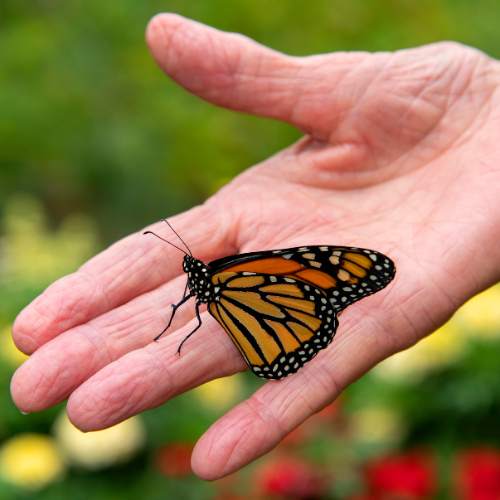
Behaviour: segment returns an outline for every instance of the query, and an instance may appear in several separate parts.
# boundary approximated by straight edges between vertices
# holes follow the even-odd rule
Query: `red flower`
[[[318,470],[310,464],[295,458],[282,458],[272,462],[267,462],[261,468],[257,470],[257,478],[256,482],[258,493],[265,496],[290,498],[295,499],[301,499],[320,498],[324,496],[328,489],[328,484],[326,476],[323,472]]]
[[[459,456],[456,464],[454,476],[454,485],[459,497],[465,500],[500,500],[500,451],[486,448],[477,448],[463,451]]]
[[[177,444],[166,444],[160,447],[156,452],[156,463],[157,467],[162,474],[168,477],[180,477],[188,475],[192,473],[191,464],[191,456],[193,448],[190,444],[179,443]]]
[[[436,473],[434,461],[429,455],[419,452],[413,452],[405,454],[388,456],[378,460],[369,464],[366,470],[366,476],[369,487],[371,493],[379,498],[397,498],[413,500],[425,499],[431,497],[435,491],[436,479]]]

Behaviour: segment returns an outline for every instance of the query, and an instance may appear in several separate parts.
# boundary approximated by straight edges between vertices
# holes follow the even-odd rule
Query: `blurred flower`
[[[317,469],[314,465],[299,459],[288,456],[270,461],[266,462],[256,469],[256,476],[255,481],[257,492],[260,495],[282,498],[303,499],[311,499],[324,497],[329,488],[329,483],[328,476],[322,471]]]
[[[12,286],[20,283],[24,286],[44,287],[63,275],[74,271],[86,260],[96,253],[97,247],[97,231],[91,220],[86,217],[77,215],[70,216],[63,221],[58,232],[49,232],[41,204],[34,198],[27,195],[19,194],[8,200],[5,209],[3,223],[5,236],[2,243],[2,258],[0,262],[0,275],[3,286]]]
[[[72,425],[64,411],[59,416],[54,425],[54,435],[66,460],[71,464],[94,470],[105,468],[118,463],[126,462],[143,447],[145,440],[145,429],[140,418],[136,416],[105,430],[87,433],[83,433]]]
[[[65,468],[61,455],[55,442],[51,437],[41,434],[20,434],[4,442],[0,450],[0,475],[6,481],[26,489],[39,490],[64,476]]]
[[[488,339],[489,338],[496,339],[500,338],[500,286],[497,285],[476,296],[466,303],[457,313],[454,319],[463,327],[465,333],[476,338]]]
[[[429,454],[421,452],[413,452],[405,454],[387,456],[374,461],[367,466],[365,472],[370,494],[380,498],[417,500],[429,498],[433,495],[436,489],[436,480],[437,476],[436,465],[433,459]]]
[[[486,448],[477,448],[463,451],[458,458],[453,477],[454,486],[458,497],[464,500],[496,500],[500,499],[500,451]]]
[[[28,357],[28,356],[18,350],[13,341],[12,336],[12,325],[8,325],[0,329],[0,351],[2,359],[7,363],[13,368],[19,367]]]
[[[357,442],[374,443],[397,443],[404,437],[405,431],[404,421],[400,415],[390,408],[378,407],[367,407],[353,413],[350,415],[352,439]]]
[[[417,383],[428,373],[439,368],[453,363],[459,360],[466,351],[467,342],[454,321],[450,321],[431,335],[422,340],[412,348],[394,355],[381,363],[373,369],[372,373],[385,381],[392,382]]]
[[[195,397],[207,408],[213,410],[223,410],[231,407],[239,401],[243,392],[243,379],[242,374],[236,374],[232,376],[216,379],[202,385],[192,391]]]
[[[156,451],[155,458],[156,465],[162,474],[168,477],[180,477],[188,475],[192,473],[191,464],[191,457],[193,449],[192,445],[184,443],[179,443],[175,444],[166,444],[162,446]]]

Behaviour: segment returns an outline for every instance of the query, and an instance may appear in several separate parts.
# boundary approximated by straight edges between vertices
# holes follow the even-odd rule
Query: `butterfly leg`
[[[173,311],[170,319],[168,324],[164,330],[156,337],[154,339],[155,342],[167,331],[171,324],[175,315],[177,309],[193,296],[195,294],[189,293],[187,296],[188,286],[189,280],[187,281],[182,300],[177,304],[172,304]]]
[[[179,346],[177,353],[180,357],[180,353],[182,346],[187,339],[191,336],[201,327],[202,323],[202,321],[199,312],[199,307],[197,303],[196,305],[196,315],[198,319],[199,323],[195,329],[187,336],[184,339]]]

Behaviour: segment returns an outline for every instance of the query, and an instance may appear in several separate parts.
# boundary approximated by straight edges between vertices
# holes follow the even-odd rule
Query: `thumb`
[[[340,93],[335,91],[336,86],[353,67],[370,56],[365,53],[337,53],[307,57],[291,57],[263,46],[243,35],[223,32],[175,14],[159,14],[152,19],[147,27],[146,39],[154,58],[165,73],[190,92],[214,104],[234,110],[285,121],[303,131],[320,139],[327,139],[346,106],[355,101],[355,94],[346,99],[346,88]],[[359,88],[349,86],[351,95],[363,91]]]

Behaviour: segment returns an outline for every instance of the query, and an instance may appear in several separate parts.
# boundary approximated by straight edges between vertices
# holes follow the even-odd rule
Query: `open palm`
[[[213,425],[199,441],[193,454],[193,470],[202,478],[213,479],[229,474],[272,449],[301,422],[334,400],[345,387],[387,356],[410,346],[445,322],[463,302],[500,279],[500,157],[498,135],[500,116],[498,63],[478,51],[457,44],[443,43],[392,53],[337,53],[298,58],[275,52],[239,35],[223,33],[172,14],[154,17],[146,35],[154,57],[167,74],[191,92],[220,106],[286,121],[307,134],[302,140],[239,176],[202,205],[170,220],[197,258],[209,261],[229,254],[306,245],[339,245],[371,248],[390,256],[397,266],[397,278],[386,289],[353,305],[342,314],[335,342],[301,370],[279,382],[269,382]],[[180,252],[141,232],[120,241],[84,265],[79,271],[54,283],[19,315],[12,331],[18,348],[33,355],[19,368],[12,382],[13,399],[23,412],[40,411],[69,398],[67,409],[72,422],[83,430],[100,430],[162,403],[209,380],[244,370],[247,366],[228,336],[207,312],[202,312],[203,326],[184,346],[181,357],[174,355],[181,341],[197,324],[192,303],[180,308],[169,333],[156,344],[151,340],[164,327],[185,286]],[[158,223],[148,228],[176,242],[166,224]]]

